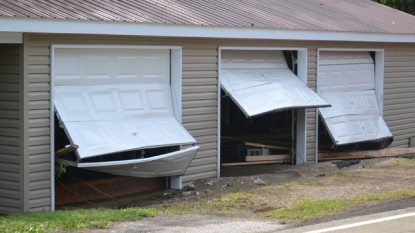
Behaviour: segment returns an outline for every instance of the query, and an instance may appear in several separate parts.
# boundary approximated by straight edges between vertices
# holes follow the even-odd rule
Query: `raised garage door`
[[[283,55],[282,51],[230,50],[223,50],[221,56],[221,87],[244,113],[248,117],[253,117],[275,111],[279,111],[298,108],[305,108],[328,107],[330,105],[304,84],[288,67]]]
[[[386,138],[393,137],[382,117],[377,101],[375,86],[374,62],[369,52],[329,51],[320,51],[319,58],[318,89],[319,95],[333,106],[329,108],[319,109],[320,114],[322,117],[334,142],[338,145],[361,142],[371,141],[375,141]]]
[[[198,150],[197,146],[167,154],[149,158],[101,163],[83,163],[82,159],[119,152],[196,143],[195,139],[191,136],[177,120],[174,114],[174,107],[170,82],[170,50],[150,49],[58,48],[54,49],[53,75],[54,83],[53,87],[55,110],[71,143],[77,144],[80,148],[76,151],[78,158],[77,163],[69,163],[76,166],[115,174],[142,177],[170,176],[183,174]]]

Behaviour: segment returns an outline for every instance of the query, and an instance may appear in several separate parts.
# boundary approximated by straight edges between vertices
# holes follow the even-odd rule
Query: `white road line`
[[[306,233],[320,233],[332,231],[337,230],[345,229],[359,226],[371,224],[376,223],[393,220],[396,219],[408,217],[415,216],[415,212],[411,213],[410,213],[393,216],[382,218],[372,220],[361,222],[344,225],[335,227],[317,230],[305,232]]]

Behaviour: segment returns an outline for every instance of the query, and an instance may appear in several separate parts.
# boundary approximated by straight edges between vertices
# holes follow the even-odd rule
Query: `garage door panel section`
[[[81,122],[64,122],[65,129],[71,142],[80,145],[77,151],[79,157],[82,159],[90,157],[118,152],[150,148],[154,148],[162,146],[171,146],[175,145],[195,143],[195,140],[174,117],[169,118],[153,119],[126,120],[122,121],[103,121]]]
[[[170,51],[166,49],[165,50],[159,49],[155,50],[147,49],[122,49],[88,48],[83,49],[77,48],[60,48],[55,50],[54,81],[54,86],[71,86],[94,85],[124,84],[143,83],[170,83]]]
[[[146,178],[171,176],[182,175],[184,174],[199,149],[199,146],[194,146],[189,148],[161,155],[148,158],[107,162],[77,163],[78,164],[68,161],[67,163],[74,166],[91,170],[123,176],[129,176]]]
[[[309,108],[330,106],[327,102],[322,99],[313,91],[304,84],[292,71],[288,69],[281,51],[229,51],[223,50],[222,57],[221,84],[222,88],[231,98],[247,117],[252,117],[271,112],[297,108]]]
[[[321,113],[324,118],[328,118],[351,114],[349,115],[380,115],[380,111],[377,103],[376,94],[374,90],[370,90],[368,91],[345,92],[329,93],[322,93],[321,97],[332,105],[330,106],[332,107],[319,109]]]
[[[358,142],[371,141],[375,141],[384,138],[393,137],[382,117],[377,115],[344,115],[346,116],[332,117],[334,118],[325,119],[326,126],[327,126],[332,137],[334,142],[338,145],[340,145]]]
[[[374,62],[369,52],[363,51],[320,51],[319,56],[319,65],[323,66],[326,65],[333,65],[358,64],[374,64]]]
[[[318,109],[334,142],[339,145],[362,142],[383,140],[384,138],[393,137],[381,115],[375,88],[375,67],[374,62],[369,52],[361,51],[320,51],[319,57],[318,88],[318,92],[322,98],[332,105],[330,108]]]
[[[331,92],[359,91],[364,90],[375,90],[374,65],[372,64],[349,64],[347,65],[335,65],[319,66],[318,76],[318,82],[319,86],[318,93]]]
[[[153,117],[169,117],[173,116],[173,107],[171,97],[170,84],[161,83],[161,84],[110,85],[94,86],[58,86],[54,88],[55,100],[55,107],[63,121],[78,121],[93,120],[97,121],[110,120],[118,120]]]

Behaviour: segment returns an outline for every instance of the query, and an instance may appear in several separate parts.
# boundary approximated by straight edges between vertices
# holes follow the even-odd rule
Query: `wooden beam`
[[[230,163],[223,163],[222,166],[243,166],[252,165],[269,164],[278,164],[283,163],[288,161],[286,160],[276,160],[272,161],[262,161],[250,162],[246,162]]]
[[[248,162],[267,161],[277,161],[286,160],[290,160],[290,159],[289,155],[261,155],[259,156],[246,156],[245,159]]]
[[[61,157],[74,151],[78,149],[79,147],[78,145],[74,144],[73,144],[69,146],[61,149],[55,152],[55,155],[59,157]]]
[[[319,160],[323,161],[341,159],[357,159],[372,158],[389,157],[401,155],[406,154],[414,154],[415,152],[415,148],[411,147],[412,148],[390,148],[379,150],[354,151],[348,152],[323,152],[319,153],[318,158]]]
[[[291,150],[291,147],[281,146],[277,146],[273,145],[265,144],[250,142],[244,142],[245,145],[250,146],[258,147],[263,148],[279,149],[284,150]]]

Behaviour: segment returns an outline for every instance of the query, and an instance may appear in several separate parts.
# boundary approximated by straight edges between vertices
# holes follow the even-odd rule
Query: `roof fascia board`
[[[19,44],[23,43],[23,33],[11,32],[0,32],[0,44]]]
[[[160,24],[151,24],[120,22],[98,21],[62,20],[51,19],[17,18],[0,17],[0,23],[1,27],[0,32],[35,33],[51,33],[74,34],[120,35],[141,36],[176,37],[220,38],[239,39],[265,39],[288,40],[306,40],[329,41],[344,41],[367,42],[390,42],[415,43],[415,35],[409,34],[364,33],[348,32],[317,31],[303,30],[284,30],[274,29],[252,28],[221,27],[215,26],[176,25]]]

